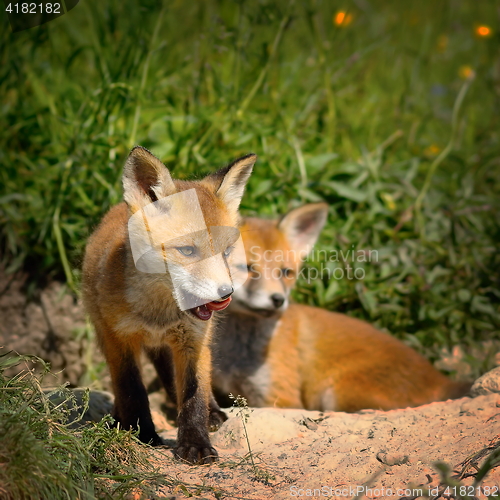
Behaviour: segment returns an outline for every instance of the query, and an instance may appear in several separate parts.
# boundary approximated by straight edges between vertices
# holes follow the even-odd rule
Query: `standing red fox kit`
[[[301,264],[299,257],[312,247],[326,219],[327,206],[323,204],[310,204],[291,211],[278,222],[248,217],[241,229],[246,251],[247,265],[251,268],[250,277],[242,288],[236,291],[226,317],[222,323],[212,349],[214,361],[213,377],[214,391],[223,405],[228,393],[239,394],[246,398],[250,406],[272,406],[288,408],[304,408],[309,410],[353,412],[368,408],[385,410],[415,406],[465,395],[471,384],[454,382],[440,373],[421,355],[395,338],[377,330],[365,322],[348,316],[305,305],[293,304],[287,308],[287,297],[296,280]]]
[[[237,243],[238,207],[256,158],[253,154],[240,158],[221,170],[198,181],[173,180],[167,168],[145,148],[135,147],[130,154],[123,170],[124,202],[111,209],[88,241],[83,266],[83,299],[109,366],[115,398],[114,416],[123,428],[138,428],[141,441],[158,445],[162,443],[154,428],[150,412],[147,393],[140,376],[139,359],[143,348],[152,361],[169,396],[178,406],[178,437],[175,455],[192,463],[210,463],[218,457],[209,441],[208,424],[220,424],[226,417],[211,396],[211,357],[209,348],[213,327],[211,319],[213,312],[224,309],[229,304],[235,283],[235,274],[231,264]]]

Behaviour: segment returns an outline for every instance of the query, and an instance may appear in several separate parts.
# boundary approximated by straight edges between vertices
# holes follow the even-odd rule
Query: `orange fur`
[[[122,427],[138,429],[140,440],[157,445],[162,444],[152,422],[146,390],[141,380],[139,358],[144,349],[153,362],[168,393],[178,406],[179,435],[175,455],[192,463],[211,463],[218,455],[209,443],[207,427],[219,425],[226,417],[213,400],[210,375],[211,355],[209,347],[213,328],[211,313],[217,309],[207,309],[208,319],[200,317],[198,306],[183,310],[178,306],[171,267],[165,267],[172,262],[180,268],[189,282],[191,296],[217,308],[219,302],[212,289],[232,292],[230,277],[227,272],[230,244],[227,234],[212,231],[212,227],[235,227],[239,222],[237,209],[256,156],[252,154],[242,158],[216,173],[196,182],[173,180],[167,168],[147,150],[139,147],[132,150],[124,169],[123,181],[125,202],[111,208],[88,241],[83,267],[83,299],[110,370],[115,397],[114,416]],[[128,218],[144,208],[154,208],[149,219],[143,215],[153,255],[161,255],[165,271],[152,273],[140,271],[136,266],[129,236]],[[182,206],[182,197],[172,197],[170,206],[167,197],[193,189],[201,209],[201,218],[207,229],[203,234],[186,228],[200,228],[200,220],[195,220],[193,206]],[[217,265],[204,263],[207,256],[218,244],[228,255],[216,251]],[[179,286],[188,287],[182,280],[175,282]],[[195,296],[193,290],[208,294]],[[191,258],[191,249],[198,260]],[[200,240],[205,246],[196,246]]]
[[[292,304],[279,322],[269,345],[267,361],[271,368],[272,378],[271,389],[267,395],[265,404],[270,406],[304,408],[312,410],[330,410],[352,412],[368,408],[387,410],[415,406],[459,396],[469,386],[452,381],[440,373],[421,355],[395,338],[377,330],[366,322],[344,315],[304,305]],[[298,364],[292,364],[289,360],[296,360]],[[333,391],[331,398],[328,390]],[[295,382],[291,388],[291,381]]]
[[[245,245],[247,260],[253,269],[252,276],[236,294],[214,344],[214,391],[221,397],[229,392],[247,397],[250,406],[269,406],[353,412],[369,408],[386,410],[420,405],[435,401],[458,397],[466,393],[471,384],[452,381],[436,370],[429,361],[399,340],[374,328],[366,322],[344,315],[305,305],[292,304],[288,307],[259,307],[267,304],[263,297],[279,293],[287,296],[294,283],[302,262],[296,256],[299,249],[289,236],[290,226],[304,226],[301,222],[305,208],[301,207],[287,215],[288,223],[252,218],[246,219],[241,229]],[[272,270],[293,269],[293,276],[272,277]],[[325,210],[320,204],[307,205],[309,212]],[[321,229],[321,221],[315,224]]]

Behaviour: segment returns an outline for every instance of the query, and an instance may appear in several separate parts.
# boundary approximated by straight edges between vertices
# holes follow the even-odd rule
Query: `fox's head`
[[[289,212],[279,220],[268,220],[257,218],[247,218],[240,229],[242,235],[246,253],[246,262],[241,260],[239,267],[248,266],[249,276],[244,285],[235,291],[229,311],[245,314],[268,317],[280,314],[288,307],[289,294],[295,283],[304,259],[312,249],[326,221],[329,206],[324,203],[315,203],[302,206]]]
[[[173,180],[167,167],[147,150],[141,147],[137,147],[132,150],[125,164],[123,175],[124,199],[128,206],[130,215],[128,226],[130,244],[135,265],[138,271],[153,275],[171,290],[180,309],[189,313],[202,320],[210,320],[213,310],[222,310],[229,304],[233,291],[246,280],[246,272],[233,263],[244,258],[244,250],[238,228],[239,219],[238,209],[247,181],[257,157],[251,154],[236,160],[226,167],[198,181]]]

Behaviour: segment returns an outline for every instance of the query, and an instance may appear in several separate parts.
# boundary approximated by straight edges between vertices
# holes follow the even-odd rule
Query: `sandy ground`
[[[500,448],[500,369],[496,369],[496,375],[488,379],[484,388],[477,391],[478,397],[435,403],[418,408],[386,412],[366,411],[356,414],[308,412],[304,410],[252,409],[245,410],[247,420],[243,429],[245,415],[234,409],[229,420],[211,438],[220,455],[220,462],[211,466],[190,466],[174,461],[171,449],[175,443],[176,431],[159,412],[155,412],[157,429],[162,430],[168,446],[151,451],[151,459],[163,474],[179,482],[177,487],[165,488],[157,493],[167,498],[186,498],[186,492],[194,498],[226,499],[345,498],[402,498],[413,499],[424,496],[458,497],[463,493],[481,498],[495,494],[500,497],[500,466],[493,469],[474,492],[472,486],[477,470],[492,451]],[[76,385],[88,368],[103,360],[92,346],[92,337],[86,326],[81,304],[65,292],[64,285],[53,283],[29,301],[24,293],[25,277],[9,279],[0,273],[0,346],[7,350],[36,354],[51,361],[53,370],[59,372],[59,376],[48,380],[49,386],[67,380]],[[458,483],[448,487],[438,471],[437,462],[445,462]],[[159,392],[150,396],[153,408],[163,408],[164,396]],[[146,379],[152,380],[154,374],[146,373]]]
[[[463,492],[482,498],[496,492],[500,496],[500,467],[494,468],[474,491],[474,476],[484,460],[484,455],[500,445],[500,394],[489,395],[431,404],[417,408],[389,411],[366,411],[356,414],[308,412],[303,410],[256,409],[243,410],[247,414],[246,431],[255,464],[254,468],[248,455],[248,446],[243,425],[244,416],[234,409],[231,417],[211,438],[220,455],[220,463],[210,466],[189,466],[173,461],[170,450],[155,451],[156,463],[165,473],[191,485],[204,485],[202,492],[191,491],[195,498],[274,499],[307,498],[416,498],[426,496],[459,497],[461,484]],[[454,489],[443,481],[436,466],[440,461],[448,465],[451,475],[460,479]],[[170,447],[174,444],[176,430],[172,428],[162,433]],[[176,495],[175,489],[162,492],[169,498],[185,498],[180,487]]]

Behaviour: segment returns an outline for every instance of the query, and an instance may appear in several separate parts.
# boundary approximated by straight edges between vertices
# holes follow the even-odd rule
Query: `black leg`
[[[127,351],[121,353],[119,364],[110,364],[111,374],[114,388],[115,398],[114,417],[120,424],[123,429],[139,429],[139,438],[142,442],[152,444],[154,447],[163,443],[155,430],[150,411],[147,393],[142,381],[140,372],[134,356],[132,352]]]
[[[174,405],[177,404],[173,359],[171,349],[167,346],[163,346],[159,348],[152,348],[146,349],[146,353],[153,364],[157,372],[161,382],[165,389],[168,396]]]
[[[175,450],[175,455],[179,458],[187,461],[191,463],[210,463],[216,460],[218,455],[216,451],[211,445],[207,430],[209,414],[207,396],[199,384],[194,364],[190,363],[186,366],[183,379],[179,384],[184,385],[184,390],[177,390],[182,396],[178,418],[178,431],[177,446]]]
[[[209,431],[213,432],[219,429],[222,425],[228,418],[226,414],[221,410],[218,404],[215,399],[212,393],[210,397],[209,410]]]
[[[153,364],[164,387],[170,400],[175,404],[177,400],[176,395],[174,371],[173,359],[171,349],[167,346],[154,349],[146,349],[146,353]],[[209,418],[208,429],[213,432],[219,428],[228,418],[226,414],[222,411],[212,395],[211,394],[209,408]]]

